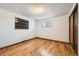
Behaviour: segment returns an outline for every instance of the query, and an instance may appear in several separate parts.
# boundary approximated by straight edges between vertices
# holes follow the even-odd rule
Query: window
[[[43,27],[52,27],[53,23],[51,20],[43,20],[43,25],[42,23]]]
[[[26,20],[19,18],[15,17],[15,29],[28,29],[29,25],[29,24],[28,20]]]

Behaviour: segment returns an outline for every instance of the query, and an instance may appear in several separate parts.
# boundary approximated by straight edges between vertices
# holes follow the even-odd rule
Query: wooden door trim
[[[70,36],[71,36],[71,32],[70,31],[72,30],[70,29],[70,23],[71,21],[70,18],[73,15],[73,33],[74,33],[74,21],[76,21],[74,20],[75,17],[74,16],[73,14],[74,14],[75,10],[77,10],[77,14],[78,14],[78,4],[77,3],[71,14],[70,14],[70,16],[69,16],[69,42],[71,44],[70,40],[71,41],[71,37]],[[77,18],[77,26],[76,26],[76,29],[77,29],[77,34],[76,35],[77,35],[77,37],[76,36],[77,40],[78,40],[78,18]],[[75,51],[78,56],[78,41],[77,41],[77,48],[76,49],[77,49],[77,51]],[[74,40],[74,36],[73,36],[73,40]],[[77,16],[78,16],[78,15]],[[74,35],[74,34],[73,34]],[[73,46],[74,46],[74,45]]]

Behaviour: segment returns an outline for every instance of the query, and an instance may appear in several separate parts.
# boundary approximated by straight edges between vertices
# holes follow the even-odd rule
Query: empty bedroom
[[[0,3],[0,56],[77,56],[78,54],[78,4],[76,3]]]

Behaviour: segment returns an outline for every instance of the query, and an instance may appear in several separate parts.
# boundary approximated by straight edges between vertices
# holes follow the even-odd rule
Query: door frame
[[[74,33],[74,15],[72,15],[75,11],[77,9],[77,11],[78,11],[78,4],[76,3],[70,15],[69,15],[69,42],[71,44],[71,29],[70,29],[70,22],[71,21],[70,18],[71,16],[73,16],[73,33]],[[74,45],[72,46],[74,50],[78,56],[78,19],[77,19],[77,28],[76,29],[77,29],[77,33],[76,33],[77,37],[76,38],[77,38],[77,47],[76,48],[77,50],[74,49]],[[74,34],[73,34],[73,40],[74,40]],[[77,13],[78,14],[78,12]],[[78,15],[77,15],[78,16]]]

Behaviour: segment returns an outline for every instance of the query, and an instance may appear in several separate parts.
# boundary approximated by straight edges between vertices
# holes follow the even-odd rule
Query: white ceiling
[[[22,15],[32,19],[36,19],[37,20],[45,18],[57,16],[62,15],[69,14],[70,11],[73,5],[73,3],[40,3],[40,5],[41,5],[45,8],[45,12],[44,12],[40,14],[36,14],[32,12],[29,11],[29,7],[30,9],[33,5],[37,5],[33,3],[0,3],[0,8],[2,8],[10,11],[15,12]],[[39,12],[39,11],[38,10],[38,12]]]

